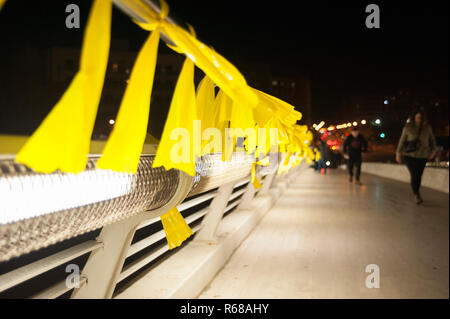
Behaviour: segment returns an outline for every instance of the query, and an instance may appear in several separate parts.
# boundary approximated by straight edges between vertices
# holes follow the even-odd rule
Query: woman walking
[[[407,123],[403,129],[402,134],[398,143],[396,154],[396,160],[398,163],[402,163],[402,157],[403,155],[403,160],[407,166],[411,176],[411,186],[413,191],[416,204],[421,204],[423,201],[419,192],[422,176],[427,160],[432,159],[435,153],[436,147],[435,137],[434,137],[431,126],[427,122],[424,112],[421,110],[415,110],[408,119]]]

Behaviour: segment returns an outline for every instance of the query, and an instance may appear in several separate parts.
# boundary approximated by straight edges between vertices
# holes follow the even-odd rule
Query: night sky
[[[364,94],[375,89],[422,88],[432,88],[437,93],[448,97],[448,63],[449,49],[448,20],[448,1],[433,1],[421,2],[393,1],[373,2],[379,5],[381,14],[381,29],[366,29],[365,24],[365,6],[372,2],[358,1],[273,1],[264,6],[258,1],[250,1],[244,6],[240,5],[241,1],[203,1],[194,7],[186,1],[176,1],[171,8],[190,23],[195,26],[199,37],[204,41],[211,44],[232,61],[241,59],[270,63],[277,70],[293,73],[298,72],[308,74],[312,80],[312,99],[314,114],[336,112],[336,101],[355,94]]]
[[[214,48],[238,67],[248,63],[260,63],[270,65],[274,73],[303,74],[311,78],[313,116],[319,119],[320,115],[339,112],[337,105],[344,99],[353,95],[378,90],[409,88],[429,88],[441,96],[448,96],[448,60],[449,52],[448,19],[448,1],[411,2],[407,1],[377,1],[381,12],[381,29],[366,29],[365,24],[365,6],[373,2],[355,1],[244,1],[204,1],[179,1],[169,1],[171,12],[179,21],[187,22],[194,26],[199,39]],[[55,0],[27,2],[26,8],[21,1],[9,0],[0,14],[0,36],[2,40],[2,52],[0,56],[0,72],[9,63],[7,59],[25,44],[38,47],[65,46],[80,47],[83,31],[91,1],[69,1]],[[148,33],[139,29],[119,9],[114,9],[113,22],[113,37],[128,39],[131,49],[138,50]],[[69,30],[63,27],[66,16],[65,8],[68,3],[80,4],[82,19],[82,28]],[[3,116],[8,116],[8,107],[0,104]]]

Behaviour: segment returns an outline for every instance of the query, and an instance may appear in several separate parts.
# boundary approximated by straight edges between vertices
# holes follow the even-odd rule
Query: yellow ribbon
[[[166,170],[173,168],[181,170],[192,176],[195,176],[195,158],[191,157],[196,155],[194,151],[193,138],[194,134],[193,129],[193,121],[198,119],[196,107],[196,102],[194,82],[194,66],[193,61],[187,58],[184,63],[175,88],[169,111],[155,159],[153,163],[153,167],[164,166]],[[177,141],[179,136],[181,136],[181,141]]]
[[[110,40],[111,14],[112,5],[110,0],[95,0],[90,13],[84,36],[80,62],[80,68],[70,85],[56,105],[19,152],[15,160],[24,164],[39,172],[49,173],[59,169],[64,172],[71,172],[76,173],[85,169],[91,136],[101,94],[108,59]]]
[[[265,157],[265,158],[259,161],[252,163],[251,174],[251,181],[255,189],[257,189],[261,187],[262,185],[256,176],[256,165],[265,166],[271,165],[270,164],[269,157]]]
[[[151,94],[152,90],[160,36],[160,25],[161,21],[165,19],[168,13],[168,7],[163,5],[160,14],[160,22],[144,25],[146,30],[153,30],[139,53],[132,71],[119,111],[113,130],[109,138],[103,151],[103,155],[97,163],[97,167],[104,169],[110,169],[121,172],[136,173],[145,140],[149,118]],[[143,26],[140,22],[139,25]]]
[[[176,207],[174,207],[166,213],[160,216],[166,235],[166,237],[170,250],[179,246],[188,238],[194,233],[186,222],[181,214]]]
[[[205,76],[200,83],[197,90],[196,101],[198,116],[201,121],[202,133],[207,129],[216,127],[215,119],[214,116],[216,112],[215,95],[214,83],[212,81],[208,76]],[[207,146],[208,141],[202,139],[201,144],[202,155],[209,153],[205,149],[206,144]]]

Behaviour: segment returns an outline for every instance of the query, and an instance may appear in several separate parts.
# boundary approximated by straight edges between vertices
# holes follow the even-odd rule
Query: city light
[[[364,125],[367,123],[366,120],[361,120],[361,124]]]
[[[109,122],[110,125],[114,125],[115,124],[115,120],[114,119],[110,119]]]
[[[330,161],[326,161],[326,166],[330,166],[331,162],[330,164]]]
[[[353,123],[353,126],[357,126],[358,124],[355,120]]]
[[[329,131],[331,131],[335,130],[335,126],[330,126],[326,129]]]
[[[351,127],[352,125],[352,123],[350,121],[348,124],[347,122],[347,127]]]
[[[376,119],[375,122],[375,124],[380,125],[381,124],[381,120],[380,119]]]
[[[381,133],[380,136],[381,138],[385,138],[386,134],[385,136],[385,133]]]
[[[387,105],[389,103],[388,100],[384,100],[384,104]]]
[[[315,127],[316,131],[318,131],[326,124],[324,123],[326,122],[322,121]]]
[[[313,128],[316,128],[317,126],[318,125],[314,123],[313,126]]]

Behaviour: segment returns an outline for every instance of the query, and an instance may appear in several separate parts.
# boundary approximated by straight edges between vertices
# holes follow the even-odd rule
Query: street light
[[[358,124],[355,120],[353,123],[353,126],[357,126]]]
[[[114,119],[110,119],[109,122],[110,125],[114,125],[115,124],[115,120]]]
[[[380,125],[381,124],[381,120],[380,119],[376,119],[375,122],[375,124]]]
[[[316,131],[318,131],[326,124],[324,123],[326,122],[322,121],[315,127]]]
[[[366,120],[361,120],[361,124],[364,125],[367,123]]]

